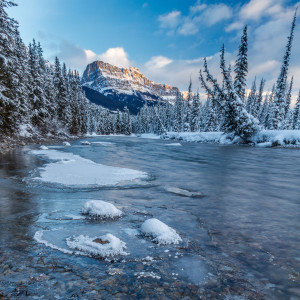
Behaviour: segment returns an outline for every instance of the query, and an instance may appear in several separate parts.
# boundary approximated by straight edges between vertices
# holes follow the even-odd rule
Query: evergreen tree
[[[274,102],[273,109],[272,129],[278,129],[281,127],[284,120],[286,108],[286,88],[288,71],[291,52],[291,50],[296,22],[296,15],[297,11],[296,10],[293,20],[289,37],[288,38],[285,55],[284,56],[280,74],[277,81],[275,92]]]
[[[300,89],[299,92],[297,99],[296,104],[294,108],[293,115],[293,123],[292,128],[298,130],[300,129]]]
[[[243,34],[241,38],[241,42],[239,48],[238,56],[236,61],[234,70],[235,72],[234,87],[237,94],[241,100],[242,101],[244,101],[245,96],[246,78],[248,71],[247,53],[248,49],[248,47],[247,26],[245,26],[243,32]]]

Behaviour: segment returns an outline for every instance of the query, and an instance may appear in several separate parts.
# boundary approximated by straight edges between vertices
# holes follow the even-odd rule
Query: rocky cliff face
[[[96,91],[115,100],[129,102],[131,101],[136,102],[137,108],[141,107],[144,103],[146,99],[151,102],[155,102],[159,100],[173,100],[178,92],[180,92],[178,88],[156,83],[150,80],[136,68],[132,67],[126,68],[120,68],[101,61],[95,61],[87,66],[82,78],[82,83],[83,87]]]

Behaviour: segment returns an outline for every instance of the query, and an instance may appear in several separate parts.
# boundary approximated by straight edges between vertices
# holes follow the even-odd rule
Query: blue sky
[[[256,74],[259,81],[262,76],[267,79],[267,88],[271,88],[279,73],[281,61],[294,10],[300,2],[285,0],[214,1],[180,0],[108,0],[17,0],[18,7],[9,9],[9,14],[19,21],[21,34],[25,43],[29,43],[33,37],[41,42],[47,59],[52,61],[56,54],[71,67],[83,71],[87,63],[100,59],[121,66],[136,66],[152,80],[173,85],[186,89],[190,75],[193,80],[195,89],[199,87],[198,74],[204,56],[209,57],[209,63],[212,70],[217,73],[220,44],[225,43],[228,63],[233,63],[243,27],[246,23],[249,27],[249,87]],[[300,85],[300,25],[297,21],[290,74],[295,74],[295,94]]]

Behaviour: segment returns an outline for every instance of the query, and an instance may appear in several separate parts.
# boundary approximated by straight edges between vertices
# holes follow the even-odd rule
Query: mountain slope
[[[132,67],[128,68],[120,68],[101,61],[96,61],[88,65],[82,77],[82,81],[81,82],[86,93],[87,98],[94,103],[102,105],[113,110],[117,108],[122,109],[127,106],[132,113],[137,113],[147,100],[148,104],[151,105],[160,100],[165,101],[175,99],[177,93],[180,92],[178,88],[156,83],[150,80],[136,68]],[[112,99],[111,104],[107,98],[102,97],[103,95],[111,99]]]

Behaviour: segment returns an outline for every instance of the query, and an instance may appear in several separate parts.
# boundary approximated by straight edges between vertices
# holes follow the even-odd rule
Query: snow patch
[[[63,145],[66,146],[71,146],[71,144],[70,143],[65,141],[64,143],[63,141]]]
[[[82,140],[81,145],[91,145],[91,143],[87,141],[83,141]]]
[[[84,208],[83,206],[82,211],[83,214],[87,214],[92,217],[99,218],[112,218],[119,217],[122,215],[122,211],[116,208],[113,204],[100,200],[90,200],[84,204]]]
[[[43,145],[41,145],[40,148],[42,150],[48,150],[48,147],[47,147]]]
[[[92,161],[73,154],[54,150],[36,150],[31,152],[32,154],[45,156],[52,160],[56,161],[48,164],[46,166],[39,168],[40,172],[40,177],[34,178],[36,180],[40,180],[40,181],[68,186],[111,186],[119,184],[126,181],[132,181],[138,179],[147,177],[147,173],[131,169],[108,166],[96,163]]]
[[[179,143],[171,143],[169,144],[164,144],[167,146],[183,146]]]
[[[66,238],[67,246],[74,250],[78,250],[86,255],[90,256],[103,257],[101,258],[108,257],[119,255],[129,255],[125,251],[126,247],[125,243],[115,236],[109,233],[99,237],[91,237],[82,235]]]
[[[147,220],[142,224],[141,229],[142,233],[146,236],[149,236],[153,238],[152,241],[162,245],[171,244],[177,244],[182,241],[182,240],[175,230],[157,219],[153,218]]]

